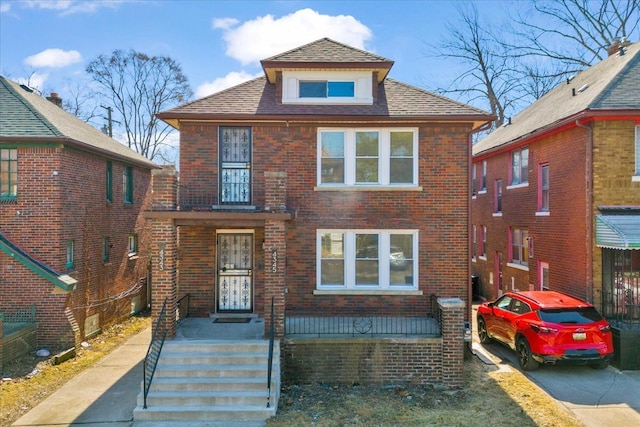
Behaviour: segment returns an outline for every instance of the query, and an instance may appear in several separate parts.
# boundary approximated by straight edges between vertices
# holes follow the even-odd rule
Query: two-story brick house
[[[65,349],[98,332],[104,326],[119,320],[144,307],[146,296],[148,227],[140,213],[148,198],[153,163],[62,109],[60,99],[54,94],[46,99],[26,87],[0,76],[0,310],[7,319],[20,310],[35,308],[37,327],[37,346],[52,350]]]
[[[180,171],[177,202],[164,197],[176,184],[173,174],[155,175],[153,210],[147,214],[153,222],[153,285],[156,302],[167,296],[169,313],[175,312],[176,301],[189,293],[189,315],[205,317],[231,314],[268,317],[272,296],[275,302],[274,322],[277,336],[286,336],[285,316],[434,316],[432,296],[469,301],[469,172],[471,135],[494,118],[485,112],[389,78],[391,60],[325,38],[261,61],[264,76],[162,113],[158,117],[180,130]],[[462,334],[460,321],[455,333]]]
[[[611,50],[609,57],[562,83],[501,127],[473,146],[472,187],[472,271],[478,278],[480,294],[487,299],[494,299],[504,291],[549,289],[566,292],[594,303],[610,319],[622,318],[634,322],[640,321],[640,172],[640,42]]]

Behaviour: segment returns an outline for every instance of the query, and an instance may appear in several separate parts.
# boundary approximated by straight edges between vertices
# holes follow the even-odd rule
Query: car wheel
[[[488,334],[485,321],[480,315],[477,319],[477,325],[479,341],[483,344],[486,344],[492,341]]]
[[[518,354],[518,358],[519,364],[522,369],[526,371],[531,371],[535,370],[539,367],[539,363],[535,360],[533,358],[530,347],[528,343],[525,338],[521,338],[517,341],[517,345],[516,349]]]
[[[605,359],[604,359],[597,362],[591,363],[589,365],[592,369],[601,370],[602,370],[606,369],[609,365],[609,361]]]

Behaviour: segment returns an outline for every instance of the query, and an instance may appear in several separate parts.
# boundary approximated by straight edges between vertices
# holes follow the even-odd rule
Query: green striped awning
[[[640,249],[640,215],[596,215],[596,246],[604,248],[629,250],[628,249]]]

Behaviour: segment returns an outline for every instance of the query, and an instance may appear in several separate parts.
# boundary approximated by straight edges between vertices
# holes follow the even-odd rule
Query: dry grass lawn
[[[267,422],[267,427],[342,426],[364,427],[381,426],[509,426],[578,427],[582,425],[577,419],[518,371],[513,369],[500,370],[495,366],[485,364],[472,356],[465,364],[466,387],[462,390],[453,391],[431,386],[406,387],[402,386],[375,387],[371,386],[340,386],[316,385],[283,387],[277,416]],[[93,365],[131,336],[147,327],[150,322],[149,317],[133,317],[120,325],[111,327],[90,341],[91,347],[79,350],[75,358],[56,366],[33,355],[26,356],[5,366],[3,376],[13,378],[0,384],[0,426],[7,427],[74,376]],[[31,374],[34,368],[39,372]]]

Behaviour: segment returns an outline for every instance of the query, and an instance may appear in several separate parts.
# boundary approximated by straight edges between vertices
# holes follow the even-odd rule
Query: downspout
[[[586,144],[585,167],[585,197],[586,207],[585,211],[586,241],[586,298],[588,302],[594,304],[593,285],[593,246],[594,242],[593,235],[593,169],[593,130],[591,126],[581,124],[578,118],[575,123],[577,127],[585,129],[588,135]]]

